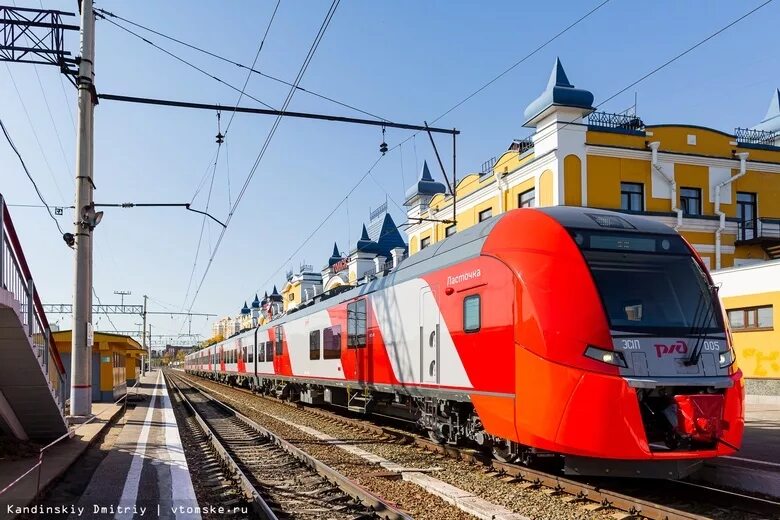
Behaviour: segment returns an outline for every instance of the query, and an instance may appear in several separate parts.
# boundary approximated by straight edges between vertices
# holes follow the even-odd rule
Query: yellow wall
[[[742,331],[734,330],[732,332],[738,364],[747,378],[780,378],[780,325],[778,321],[778,309],[780,309],[780,292],[765,293],[727,297],[723,298],[723,303],[727,310],[732,309],[769,305],[773,306],[773,330]]]
[[[538,206],[544,207],[553,205],[553,174],[551,170],[546,170],[540,175],[539,182],[539,194],[537,194],[537,200]]]
[[[564,197],[566,205],[581,206],[582,202],[581,161],[579,157],[575,155],[567,155],[564,160]]]

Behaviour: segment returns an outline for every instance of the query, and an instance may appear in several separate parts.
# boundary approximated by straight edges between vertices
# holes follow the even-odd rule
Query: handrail
[[[0,233],[0,238],[4,235],[8,237],[8,242],[11,247],[11,252],[24,279],[24,283],[31,282],[33,278],[22,248],[14,225],[2,194],[0,194],[0,216],[3,218],[1,223],[4,233]],[[50,356],[54,361],[58,371],[61,375],[65,373],[65,368],[58,351],[53,345],[50,332],[51,328],[43,308],[36,285],[32,282],[32,297],[35,317],[39,320],[41,331],[45,338]],[[0,253],[4,245],[0,239]],[[4,274],[0,272],[0,279]],[[24,288],[29,290],[29,286]]]

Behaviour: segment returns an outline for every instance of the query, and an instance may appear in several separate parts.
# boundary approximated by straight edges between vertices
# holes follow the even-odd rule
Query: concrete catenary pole
[[[151,367],[151,359],[149,351],[147,350],[146,335],[147,325],[146,327],[147,315],[147,295],[143,295],[143,299],[144,301],[143,305],[142,336],[142,346],[143,350],[147,352],[147,361],[145,366],[148,366],[149,370]],[[142,370],[144,376],[146,372],[146,369]]]
[[[91,385],[92,327],[91,322],[92,290],[92,233],[97,221],[93,203],[93,144],[94,130],[93,123],[95,98],[94,77],[95,20],[91,0],[81,0],[81,30],[80,61],[77,81],[78,87],[78,118],[76,164],[76,201],[75,246],[76,250],[73,310],[71,362],[70,414],[77,418],[91,415]]]

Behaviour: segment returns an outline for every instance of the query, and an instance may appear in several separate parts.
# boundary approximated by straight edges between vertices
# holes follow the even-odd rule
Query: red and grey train
[[[663,224],[637,216],[586,208],[556,207],[514,210],[482,222],[410,256],[384,276],[337,294],[324,294],[269,323],[187,356],[186,371],[315,404],[330,403],[362,412],[407,414],[439,442],[473,442],[491,449],[497,457],[527,462],[538,456],[563,458],[568,474],[680,477],[693,471],[703,459],[735,453],[741,443],[744,425],[744,386],[715,286],[699,256],[679,234]]]

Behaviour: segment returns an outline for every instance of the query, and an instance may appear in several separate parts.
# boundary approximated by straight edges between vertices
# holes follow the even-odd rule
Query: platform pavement
[[[69,518],[114,518],[118,519],[155,518],[199,520],[201,515],[189,511],[198,506],[171,403],[161,371],[157,370],[141,377],[138,392],[148,395],[149,399],[140,402],[128,416],[124,427],[115,442],[112,450],[96,470],[88,486],[75,507],[83,509],[84,515],[72,514]]]
[[[747,400],[745,432],[740,450],[733,456],[721,457],[705,463],[703,469],[695,476],[696,480],[752,492],[757,492],[780,499],[780,404],[757,404]]]
[[[124,405],[115,403],[93,403],[92,412],[96,417],[93,421],[72,428],[73,436],[62,440],[45,450],[40,468],[29,473],[0,497],[0,519],[4,520],[17,516],[8,512],[8,505],[23,507],[31,503],[35,498],[37,489],[45,490],[56,480],[60,478],[97,438],[122,410]],[[38,457],[26,457],[13,460],[0,460],[0,491],[24,474],[38,462]]]

